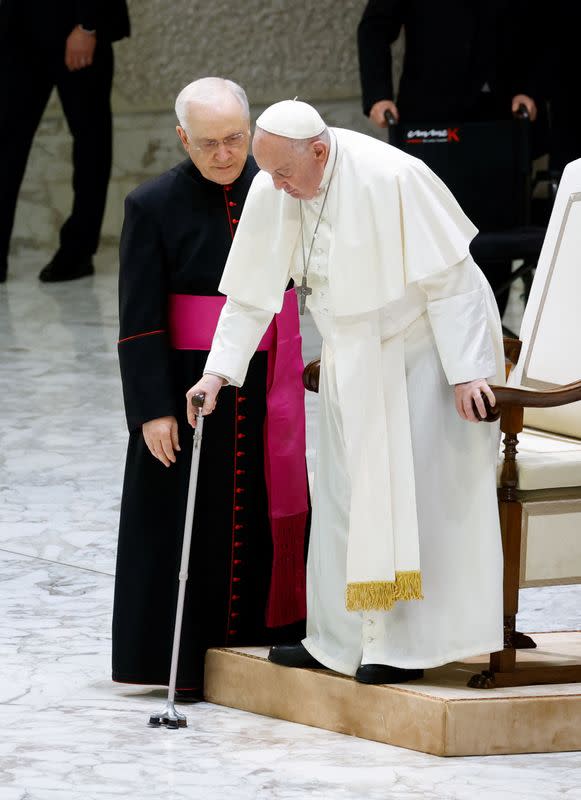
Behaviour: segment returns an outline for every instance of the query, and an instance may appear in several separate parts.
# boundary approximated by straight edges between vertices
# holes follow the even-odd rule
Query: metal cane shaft
[[[199,470],[201,440],[203,428],[203,418],[200,414],[197,420],[195,432],[193,439],[193,445],[187,502],[179,577],[179,585],[176,612],[168,694],[168,699],[173,702],[175,694],[181,635],[182,623],[190,553],[198,474]]]

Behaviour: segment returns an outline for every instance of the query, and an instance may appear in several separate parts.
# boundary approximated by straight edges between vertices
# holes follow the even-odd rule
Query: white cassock
[[[308,281],[313,290],[307,304],[323,338],[319,396],[319,428],[307,577],[308,591],[307,637],[302,644],[321,664],[351,676],[361,664],[386,664],[400,668],[430,668],[455,660],[502,649],[502,552],[496,499],[497,424],[469,424],[458,416],[454,405],[454,384],[485,378],[498,383],[504,380],[501,321],[488,283],[469,255],[469,244],[476,232],[446,188],[423,163],[381,142],[347,130],[331,129],[331,149],[319,193],[310,201],[303,201],[306,249],[309,247],[325,192],[332,177],[310,264]],[[299,285],[303,270],[298,201],[276,190],[265,172],[257,175],[249,194],[219,290],[228,295],[204,372],[222,375],[233,385],[242,385],[247,365],[274,313],[279,310],[289,276]],[[386,567],[397,574],[412,568],[419,554],[423,599],[399,600],[388,611],[358,604],[357,588],[382,582],[387,561],[394,555],[383,540],[395,536],[394,559]],[[355,587],[355,601],[350,603],[348,587]]]

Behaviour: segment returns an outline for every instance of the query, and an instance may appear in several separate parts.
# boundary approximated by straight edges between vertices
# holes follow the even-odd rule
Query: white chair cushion
[[[517,459],[518,471],[518,488],[522,490],[535,490],[581,486],[581,440],[537,430],[525,428],[519,436],[519,442]],[[504,444],[501,446],[500,461],[498,475],[499,480],[502,466]]]
[[[578,439],[581,439],[581,401],[563,406],[551,408],[530,408],[525,410],[524,417],[524,421],[525,427],[532,427],[532,428]]]

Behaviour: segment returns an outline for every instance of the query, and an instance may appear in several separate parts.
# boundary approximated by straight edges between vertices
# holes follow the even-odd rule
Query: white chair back
[[[519,361],[509,380],[509,384],[538,389],[549,389],[581,379],[581,158],[567,165],[561,180],[521,326],[520,336],[523,345]],[[528,409],[525,413],[525,425],[581,439],[581,402],[554,409]]]

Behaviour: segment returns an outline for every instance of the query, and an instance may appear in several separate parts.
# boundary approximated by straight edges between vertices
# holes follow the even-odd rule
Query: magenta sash
[[[304,558],[304,538],[308,509],[308,493],[305,454],[305,419],[302,377],[303,365],[296,293],[291,289],[285,293],[282,311],[275,316],[259,344],[258,350],[268,351],[267,388],[266,399],[267,410],[264,426],[265,474],[273,548],[273,563],[266,617],[267,627],[279,627],[304,619],[306,612],[306,589]],[[221,311],[226,301],[225,296],[199,296],[180,294],[169,294],[169,331],[172,348],[209,351]]]

